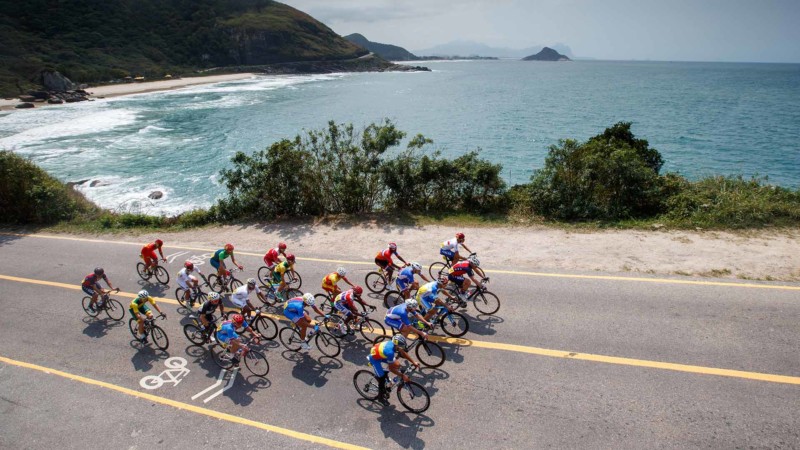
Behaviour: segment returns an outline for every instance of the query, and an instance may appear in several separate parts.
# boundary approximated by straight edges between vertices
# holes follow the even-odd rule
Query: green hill
[[[295,61],[342,60],[363,56],[366,51],[339,36],[326,26],[304,13],[281,3],[267,0],[0,0],[0,95],[13,95],[38,83],[37,76],[42,69],[56,69],[74,81],[88,83],[141,75],[149,78],[206,68],[266,64]]]
[[[419,58],[405,49],[401,47],[389,44],[384,44],[370,41],[363,35],[356,33],[345,36],[343,38],[370,51],[385,59],[392,61],[411,61],[418,60]]]

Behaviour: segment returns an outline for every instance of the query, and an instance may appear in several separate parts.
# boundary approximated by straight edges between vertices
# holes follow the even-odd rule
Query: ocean
[[[307,130],[324,128],[329,120],[363,126],[389,118],[410,136],[423,133],[445,157],[480,149],[481,157],[504,165],[503,176],[510,184],[526,183],[535,169],[542,167],[549,147],[566,138],[585,140],[619,121],[633,122],[632,132],[660,151],[666,162],[661,172],[674,171],[692,179],[713,175],[767,176],[769,183],[796,189],[800,187],[800,64],[775,64],[577,61],[570,64],[500,60],[424,62],[433,72],[403,73],[371,73],[289,76],[258,76],[250,79],[45,108],[0,113],[0,149],[9,149],[28,157],[62,181],[90,180],[76,187],[104,208],[153,214],[173,214],[199,207],[207,207],[226,193],[219,181],[219,170],[230,166],[230,157],[237,151],[252,152]],[[147,199],[149,193],[158,190],[165,194],[161,200]]]

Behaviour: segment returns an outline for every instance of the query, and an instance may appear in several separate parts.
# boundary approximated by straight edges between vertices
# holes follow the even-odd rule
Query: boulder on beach
[[[90,184],[89,186],[92,187],[97,187],[106,186],[110,185],[110,183],[100,180],[93,180]]]
[[[57,71],[41,71],[41,84],[48,90],[59,92],[63,92],[75,89],[77,85]]]
[[[21,103],[15,106],[15,108],[22,109],[30,108],[34,108],[36,106],[32,103],[28,102],[23,102],[25,103]]]
[[[160,199],[163,197],[163,192],[161,191],[152,191],[148,196],[148,198],[155,200]]]

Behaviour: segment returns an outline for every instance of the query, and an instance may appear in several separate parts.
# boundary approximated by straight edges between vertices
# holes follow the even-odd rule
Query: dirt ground
[[[158,234],[167,244],[216,248],[230,241],[241,251],[262,252],[282,241],[298,256],[371,261],[376,253],[392,241],[397,242],[399,254],[408,261],[416,260],[424,264],[437,261],[440,243],[460,231],[466,233],[466,245],[478,254],[485,268],[550,272],[565,271],[574,272],[633,273],[692,276],[737,279],[800,281],[800,229],[738,233],[706,231],[567,231],[540,226],[518,227],[486,227],[412,226],[367,224],[319,224],[305,223],[214,227],[174,233]],[[119,236],[119,239],[145,241],[155,239],[155,235]]]

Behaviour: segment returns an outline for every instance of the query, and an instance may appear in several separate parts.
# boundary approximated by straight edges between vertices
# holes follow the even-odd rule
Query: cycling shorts
[[[464,282],[465,278],[462,276],[458,276],[450,274],[447,279],[455,284],[460,288],[461,288]]]
[[[376,257],[374,261],[375,261],[375,265],[376,264],[382,268],[385,269],[390,265],[390,261],[382,259]]]
[[[435,297],[433,296],[418,296],[417,299],[421,305],[426,309],[424,310],[430,310],[433,306],[435,301]]]
[[[235,306],[239,308],[243,308],[247,305],[249,298],[248,296],[241,297],[234,295],[230,295],[229,299]]]
[[[157,255],[155,251],[143,250],[142,252],[142,256],[144,260],[146,265],[150,265],[152,261],[157,261],[158,259]]]
[[[442,248],[440,250],[440,254],[446,257],[448,261],[452,261],[455,255],[454,251]]]
[[[146,303],[138,307],[140,315],[141,314],[148,315],[152,314],[148,305]],[[133,318],[138,319],[138,315],[136,313],[133,308],[129,308],[129,310]]]
[[[374,372],[377,377],[383,377],[387,373],[382,364],[389,362],[386,360],[382,360],[376,359],[369,355],[367,358],[373,368]]]
[[[190,284],[180,277],[177,277],[176,279],[180,287],[185,290],[189,290],[190,288]],[[188,280],[186,281],[191,281],[191,285],[192,285],[197,281],[196,277],[192,276],[188,276]]]
[[[210,261],[211,266],[215,268],[215,269],[219,269],[220,265],[220,260],[212,258],[208,261]]]
[[[287,309],[284,309],[284,315],[294,323],[297,323],[301,318],[305,317],[305,311],[303,310],[298,311],[293,309]]]
[[[403,322],[399,319],[391,318],[387,317],[383,320],[387,325],[395,329],[399,330],[403,327]]]
[[[94,290],[95,287],[99,289],[101,289],[100,288],[99,284],[96,284],[92,286],[81,286],[83,292],[90,296],[92,296],[96,293]]]
[[[275,270],[272,274],[272,283],[276,284],[280,284],[282,281],[282,274],[276,271]]]
[[[223,344],[223,346],[227,346],[233,338],[234,339],[239,339],[239,335],[234,332],[230,333],[232,334],[222,333],[218,331],[216,335],[216,339],[217,339],[219,343]]]
[[[395,282],[396,285],[399,291],[403,291],[408,288],[414,283],[413,279],[409,280],[401,278],[398,277]]]
[[[335,308],[342,313],[343,313],[345,318],[349,317],[349,315],[353,313],[352,312],[348,305],[347,305],[343,302],[335,302],[334,305]]]

